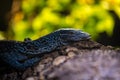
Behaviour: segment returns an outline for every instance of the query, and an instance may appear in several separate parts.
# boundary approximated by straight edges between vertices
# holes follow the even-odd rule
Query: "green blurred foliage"
[[[112,34],[112,33],[114,26],[114,22],[113,18],[109,12],[109,10],[111,10],[115,11],[118,16],[120,17],[120,0],[21,0],[21,2],[20,11],[17,12],[11,20],[11,21],[10,25],[12,29],[11,29],[14,33],[14,34],[13,38],[17,40],[22,40],[26,37],[31,37],[29,38],[35,39],[39,37],[47,34],[54,31],[55,30],[61,28],[73,28],[80,29],[87,32],[91,34],[94,39],[96,39],[101,32],[106,32],[110,37]]]

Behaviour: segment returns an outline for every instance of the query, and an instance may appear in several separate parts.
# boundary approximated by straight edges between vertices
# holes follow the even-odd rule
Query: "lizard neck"
[[[37,39],[32,42],[36,45],[36,46],[41,47],[52,45],[58,46],[61,45],[61,39],[59,35],[57,34],[52,33],[50,34],[49,34],[43,37]]]

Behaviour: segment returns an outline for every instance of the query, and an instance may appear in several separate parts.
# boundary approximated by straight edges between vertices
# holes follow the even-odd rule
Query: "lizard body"
[[[37,62],[40,61],[40,56],[44,54],[45,53],[50,52],[56,49],[57,49],[62,46],[67,45],[72,42],[80,41],[83,40],[90,39],[90,35],[87,33],[83,32],[79,30],[69,29],[62,29],[58,30],[54,32],[42,37],[35,40],[30,40],[32,39],[26,38],[23,42],[17,41],[0,41],[0,58],[11,66],[17,69],[23,70],[24,69],[33,65]]]

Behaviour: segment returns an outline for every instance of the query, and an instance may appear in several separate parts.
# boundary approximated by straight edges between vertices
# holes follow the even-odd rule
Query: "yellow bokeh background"
[[[13,14],[12,18],[10,22],[10,27],[14,34],[12,38],[16,40],[22,40],[27,37],[29,37],[33,39],[35,39],[54,31],[57,29],[62,28],[73,28],[80,29],[87,32],[91,34],[93,39],[96,39],[99,35],[99,33],[106,32],[108,36],[111,36],[113,31],[114,26],[114,22],[113,17],[110,13],[110,11],[114,11],[119,17],[120,19],[120,0],[21,0],[18,4],[17,1],[17,0],[16,1],[16,3],[13,5],[14,7],[12,8]],[[17,6],[16,8],[15,5]],[[18,5],[19,3],[19,7]]]

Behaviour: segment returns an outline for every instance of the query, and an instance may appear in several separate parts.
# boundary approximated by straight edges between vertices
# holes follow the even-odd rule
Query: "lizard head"
[[[71,29],[70,27],[70,29],[68,28],[66,29],[62,29],[58,30],[59,34],[61,38],[62,39],[66,41],[74,41],[87,40],[91,38],[89,34],[80,30]]]

